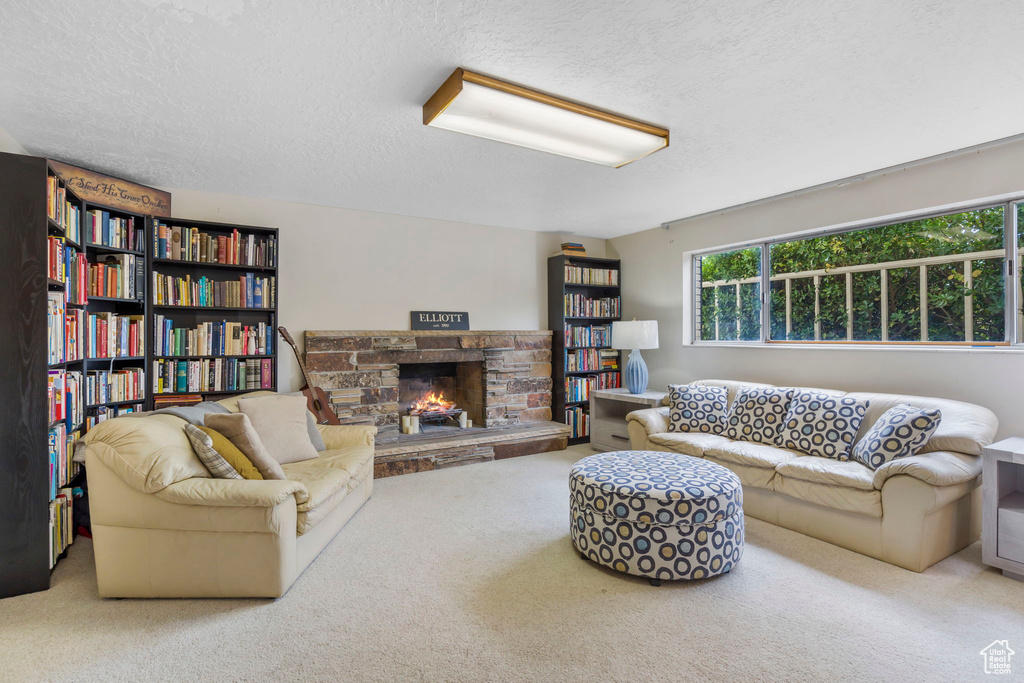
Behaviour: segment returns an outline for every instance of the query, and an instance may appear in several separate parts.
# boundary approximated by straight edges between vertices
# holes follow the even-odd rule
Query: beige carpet
[[[733,680],[966,680],[984,678],[980,650],[995,639],[1007,639],[1018,654],[1013,678],[1024,676],[1024,586],[981,566],[978,544],[918,575],[756,520],[748,522],[746,554],[732,574],[702,582],[669,584],[656,588],[579,559],[569,544],[567,473],[572,462],[590,451],[578,446],[567,451],[379,480],[374,496],[281,600],[98,600],[89,541],[77,542],[57,569],[48,592],[0,601],[0,680],[380,681]]]

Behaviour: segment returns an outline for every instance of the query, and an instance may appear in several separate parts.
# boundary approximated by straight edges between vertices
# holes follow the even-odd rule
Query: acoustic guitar
[[[310,381],[303,360],[295,343],[285,327],[279,326],[278,331],[282,337],[293,349],[305,383],[300,392],[306,396],[308,408],[314,415],[319,424],[339,425],[341,422],[330,406],[326,393],[320,388],[313,385]]]

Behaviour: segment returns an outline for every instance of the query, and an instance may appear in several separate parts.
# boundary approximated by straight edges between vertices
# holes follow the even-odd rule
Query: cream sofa
[[[913,396],[819,390],[868,402],[867,412],[857,437],[858,441],[885,411],[900,403],[942,410],[940,427],[917,455],[891,461],[874,471],[856,461],[842,462],[763,444],[737,441],[715,434],[668,432],[669,407],[636,411],[626,415],[632,449],[670,451],[714,461],[736,472],[744,487],[744,513],[910,570],[919,572],[976,540],[980,533],[981,450],[994,439],[998,422],[991,410],[975,405],[951,400]],[[719,380],[700,380],[691,384],[727,387],[730,405],[742,386],[765,387],[769,385]]]
[[[138,417],[121,417],[100,423],[84,437],[97,577],[101,597],[280,597],[370,496],[373,485],[374,426],[318,426],[327,448],[317,459],[282,465],[288,480],[212,479],[192,449],[183,429],[185,421],[165,413]],[[237,413],[237,398],[220,402],[230,410]]]

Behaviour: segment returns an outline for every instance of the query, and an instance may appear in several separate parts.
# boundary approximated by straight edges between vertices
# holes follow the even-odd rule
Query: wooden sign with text
[[[171,217],[171,194],[153,188],[73,166],[49,159],[49,164],[73,192],[87,202],[100,204],[133,213],[164,217]]]
[[[411,311],[411,330],[470,330],[468,312],[421,311],[420,311]]]

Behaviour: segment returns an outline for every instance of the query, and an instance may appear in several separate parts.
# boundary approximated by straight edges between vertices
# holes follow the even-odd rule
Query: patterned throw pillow
[[[725,387],[681,385],[669,385],[670,404],[669,432],[703,432],[717,434],[721,432],[724,425],[728,407],[728,391]]]
[[[730,439],[751,442],[757,442],[769,445],[777,445],[779,434],[786,420],[794,390],[786,388],[769,387],[771,388],[746,388],[739,391],[727,417],[723,435]]]
[[[840,397],[822,393],[805,391],[796,393],[792,399],[786,421],[781,433],[779,445],[813,455],[845,461],[849,460],[850,450],[866,411],[866,403],[850,398]]]
[[[851,456],[874,470],[893,460],[915,454],[931,437],[939,426],[941,419],[941,412],[937,409],[926,409],[916,408],[907,404],[900,404],[886,411],[856,445]]]
[[[187,424],[184,428],[196,454],[213,477],[224,479],[242,479],[241,475],[213,448],[213,441],[210,435],[191,424]]]

